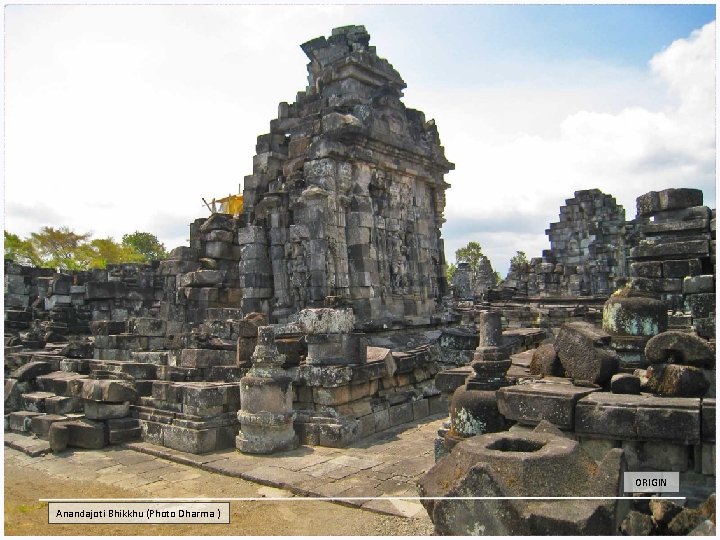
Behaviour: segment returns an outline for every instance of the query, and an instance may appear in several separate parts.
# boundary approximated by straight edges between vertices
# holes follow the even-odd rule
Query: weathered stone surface
[[[617,374],[612,376],[610,386],[611,392],[617,394],[640,394],[641,387],[640,382],[640,378],[634,375],[622,373],[624,374]]]
[[[630,536],[648,536],[653,534],[656,530],[656,526],[653,520],[649,515],[637,511],[631,510],[621,524],[620,530],[623,535]]]
[[[673,501],[660,499],[651,499],[649,502],[649,508],[653,521],[661,527],[666,527],[674,517],[678,515],[683,510],[683,506],[678,504]]]
[[[670,535],[677,536],[686,535],[705,521],[705,516],[698,510],[689,508],[685,508],[674,517],[669,523],[667,527],[667,530]]]
[[[580,399],[575,410],[575,432],[580,435],[588,435],[627,440],[683,441],[687,444],[696,444],[700,439],[700,400],[691,398],[664,398],[644,395],[615,394],[604,392],[595,392]]]
[[[63,451],[67,448],[69,442],[70,432],[67,426],[63,423],[58,422],[50,425],[48,434],[48,438],[52,452],[55,453]]]
[[[297,322],[302,332],[308,334],[344,334],[352,332],[355,322],[355,318],[352,309],[340,309],[319,308],[315,309],[304,309],[299,312]]]
[[[715,293],[715,280],[714,275],[710,274],[711,275],[701,275],[684,277],[683,282],[683,294],[711,293]]]
[[[67,420],[67,417],[62,415],[48,414],[36,416],[31,419],[30,426],[31,431],[40,439],[48,440],[51,425],[56,422]]]
[[[77,397],[89,400],[113,402],[129,402],[134,403],[138,397],[137,391],[133,388],[132,384],[118,380],[76,379],[71,382],[71,392]]]
[[[39,376],[52,372],[52,369],[50,363],[42,361],[31,361],[18,368],[10,373],[10,377],[21,382],[33,380]]]
[[[647,378],[646,386],[647,390],[661,396],[670,397],[701,397],[705,395],[710,385],[702,370],[695,367],[675,364],[653,364],[646,370]]]
[[[121,418],[129,415],[130,402],[115,403],[111,403],[88,400],[84,400],[84,410],[86,418],[93,420],[103,420],[117,418]]]
[[[689,532],[687,536],[716,536],[716,525],[710,519],[705,519],[705,520]]]
[[[715,349],[709,342],[697,336],[684,332],[672,330],[657,335],[649,340],[645,349],[645,355],[648,361],[653,364],[660,363],[665,363],[670,361],[682,364],[699,367],[713,367],[715,363]]]
[[[565,505],[558,500],[544,506],[535,501],[481,500],[454,500],[446,497],[508,497],[608,495],[615,496],[620,490],[620,473],[624,467],[621,450],[612,450],[599,465],[583,452],[576,441],[550,433],[517,433],[503,432],[472,437],[456,445],[452,453],[439,461],[419,480],[419,490],[422,497],[445,497],[422,501],[439,534],[483,534],[487,535],[538,534],[610,534],[615,526],[615,504],[605,501],[577,505],[577,501]]]
[[[498,407],[501,414],[506,418],[527,425],[535,425],[543,419],[563,429],[573,429],[575,425],[575,404],[583,397],[597,390],[592,388],[581,388],[569,384],[547,383],[530,383],[502,388],[497,391]]]
[[[107,425],[104,423],[86,419],[80,419],[53,424],[50,431],[51,437],[56,425],[60,425],[67,429],[68,433],[68,441],[66,445],[89,449],[100,449],[107,445],[108,439],[108,434]]]
[[[540,345],[533,353],[531,362],[529,368],[530,373],[545,376],[561,376],[565,373],[563,367],[553,345],[548,343]]]
[[[610,335],[589,323],[577,322],[563,324],[555,341],[554,346],[567,375],[576,380],[602,384],[610,380],[611,376],[617,372],[619,361],[617,354],[607,347],[611,339]]]
[[[703,201],[703,196],[702,191],[698,189],[680,188],[670,188],[658,192],[651,191],[637,198],[637,213],[641,216],[651,216],[664,211],[683,209],[702,205]]]
[[[701,411],[701,423],[702,441],[715,441],[716,429],[716,400],[706,398],[702,400]]]
[[[653,336],[666,330],[668,322],[667,305],[661,300],[654,298],[638,296],[623,297],[614,295],[610,297],[603,307],[603,315],[602,326],[605,331],[613,335],[624,336]]]

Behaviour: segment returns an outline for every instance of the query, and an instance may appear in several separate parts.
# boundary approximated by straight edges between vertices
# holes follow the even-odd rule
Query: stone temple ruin
[[[298,445],[344,447],[390,428],[430,417],[447,419],[433,442],[436,463],[417,485],[438,534],[673,534],[715,530],[714,496],[715,472],[715,211],[704,205],[699,189],[670,189],[638,196],[637,216],[629,222],[613,197],[596,190],[579,191],[560,208],[560,220],[546,230],[552,247],[494,287],[492,268],[471,278],[459,267],[453,296],[446,280],[442,227],[448,163],[434,123],[401,102],[404,81],[387,61],[378,57],[363,26],[349,26],[301,45],[308,58],[308,85],[292,104],[282,103],[268,133],[258,137],[252,173],[244,178],[242,214],[213,214],[190,224],[190,246],[175,248],[167,260],[72,273],[5,263],[5,430],[41,440],[45,451],[60,453],[68,447],[96,449],[136,440],[196,455],[234,447],[243,454],[279,454]],[[623,494],[624,471],[679,471],[686,508],[664,501],[611,499]],[[447,497],[602,496],[604,500],[568,501],[448,499]]]

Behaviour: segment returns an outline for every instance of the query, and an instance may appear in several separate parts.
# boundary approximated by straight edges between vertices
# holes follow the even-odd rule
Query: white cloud
[[[549,92],[538,101],[533,87],[516,90],[515,104],[527,117],[527,130],[520,131],[510,102],[490,116],[496,123],[487,125],[487,116],[474,112],[474,102],[457,100],[449,107],[435,104],[444,121],[437,121],[449,158],[456,160],[457,170],[448,177],[453,186],[448,192],[447,221],[481,214],[486,218],[506,214],[510,207],[515,213],[505,232],[511,233],[525,217],[534,225],[539,215],[546,216],[546,224],[557,220],[558,208],[577,190],[596,187],[613,196],[625,207],[627,220],[635,217],[635,198],[648,191],[676,187],[696,187],[704,189],[706,205],[715,206],[715,87],[714,53],[715,25],[714,21],[685,39],[678,40],[653,58],[645,74],[628,73],[614,81],[615,88],[572,88],[572,78],[565,81],[571,86],[563,92]],[[500,232],[495,226],[488,234],[480,228],[466,238],[480,242],[496,267],[506,271],[509,253],[521,248],[531,257],[540,255],[540,251],[530,251],[529,245],[550,247],[541,230],[525,238],[508,234],[504,239],[514,245],[509,250],[494,240]],[[547,106],[552,112],[541,112],[542,123],[555,119],[556,130],[536,123],[527,103],[542,110]],[[452,261],[457,238],[446,239],[448,259]],[[514,120],[513,129],[503,125],[502,115],[507,109]],[[617,110],[617,98],[623,93],[626,105]],[[592,103],[592,107],[574,108],[584,100]],[[657,95],[658,83],[665,89],[665,96]]]

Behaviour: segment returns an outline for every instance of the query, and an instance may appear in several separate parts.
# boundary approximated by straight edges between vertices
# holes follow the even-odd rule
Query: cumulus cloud
[[[534,237],[523,227],[525,238],[511,233],[518,232],[518,222],[532,225],[557,221],[558,209],[577,190],[596,187],[613,196],[625,207],[627,220],[635,216],[635,198],[648,191],[676,187],[696,187],[704,190],[706,204],[715,207],[715,21],[682,39],[678,40],[652,58],[643,77],[648,88],[660,86],[665,92],[662,101],[639,92],[631,97],[632,104],[612,112],[611,97],[603,108],[601,90],[594,91],[595,107],[570,112],[559,122],[556,136],[546,129],[495,137],[490,126],[483,126],[483,119],[469,114],[462,121],[466,126],[479,125],[476,135],[467,132],[462,149],[445,142],[449,154],[459,155],[456,172],[451,173],[446,216],[449,223],[481,214],[490,227],[479,221],[474,232],[464,229],[462,235],[455,236],[449,227],[446,241],[448,260],[466,238],[481,242],[496,267],[506,270],[509,257],[518,249],[525,250],[529,256],[539,256],[542,248],[549,246],[541,228]],[[636,79],[617,80],[618,89],[626,87],[642,88]],[[505,233],[503,238],[509,245],[497,241],[498,233]],[[503,231],[495,215],[507,224]],[[508,209],[513,209],[515,215],[507,220]],[[441,136],[446,127],[439,121]],[[453,124],[452,115],[447,115],[448,123]],[[531,252],[530,247],[541,248]]]

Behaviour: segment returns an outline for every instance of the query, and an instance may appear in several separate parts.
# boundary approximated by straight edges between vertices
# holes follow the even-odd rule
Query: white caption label
[[[119,524],[209,524],[214,523],[227,525],[230,521],[230,511],[228,502],[50,502],[48,506],[49,524],[79,524],[94,523]]]
[[[624,472],[624,491],[627,493],[652,493],[667,492],[676,493],[680,491],[679,472],[670,472],[663,471],[659,472]]]

